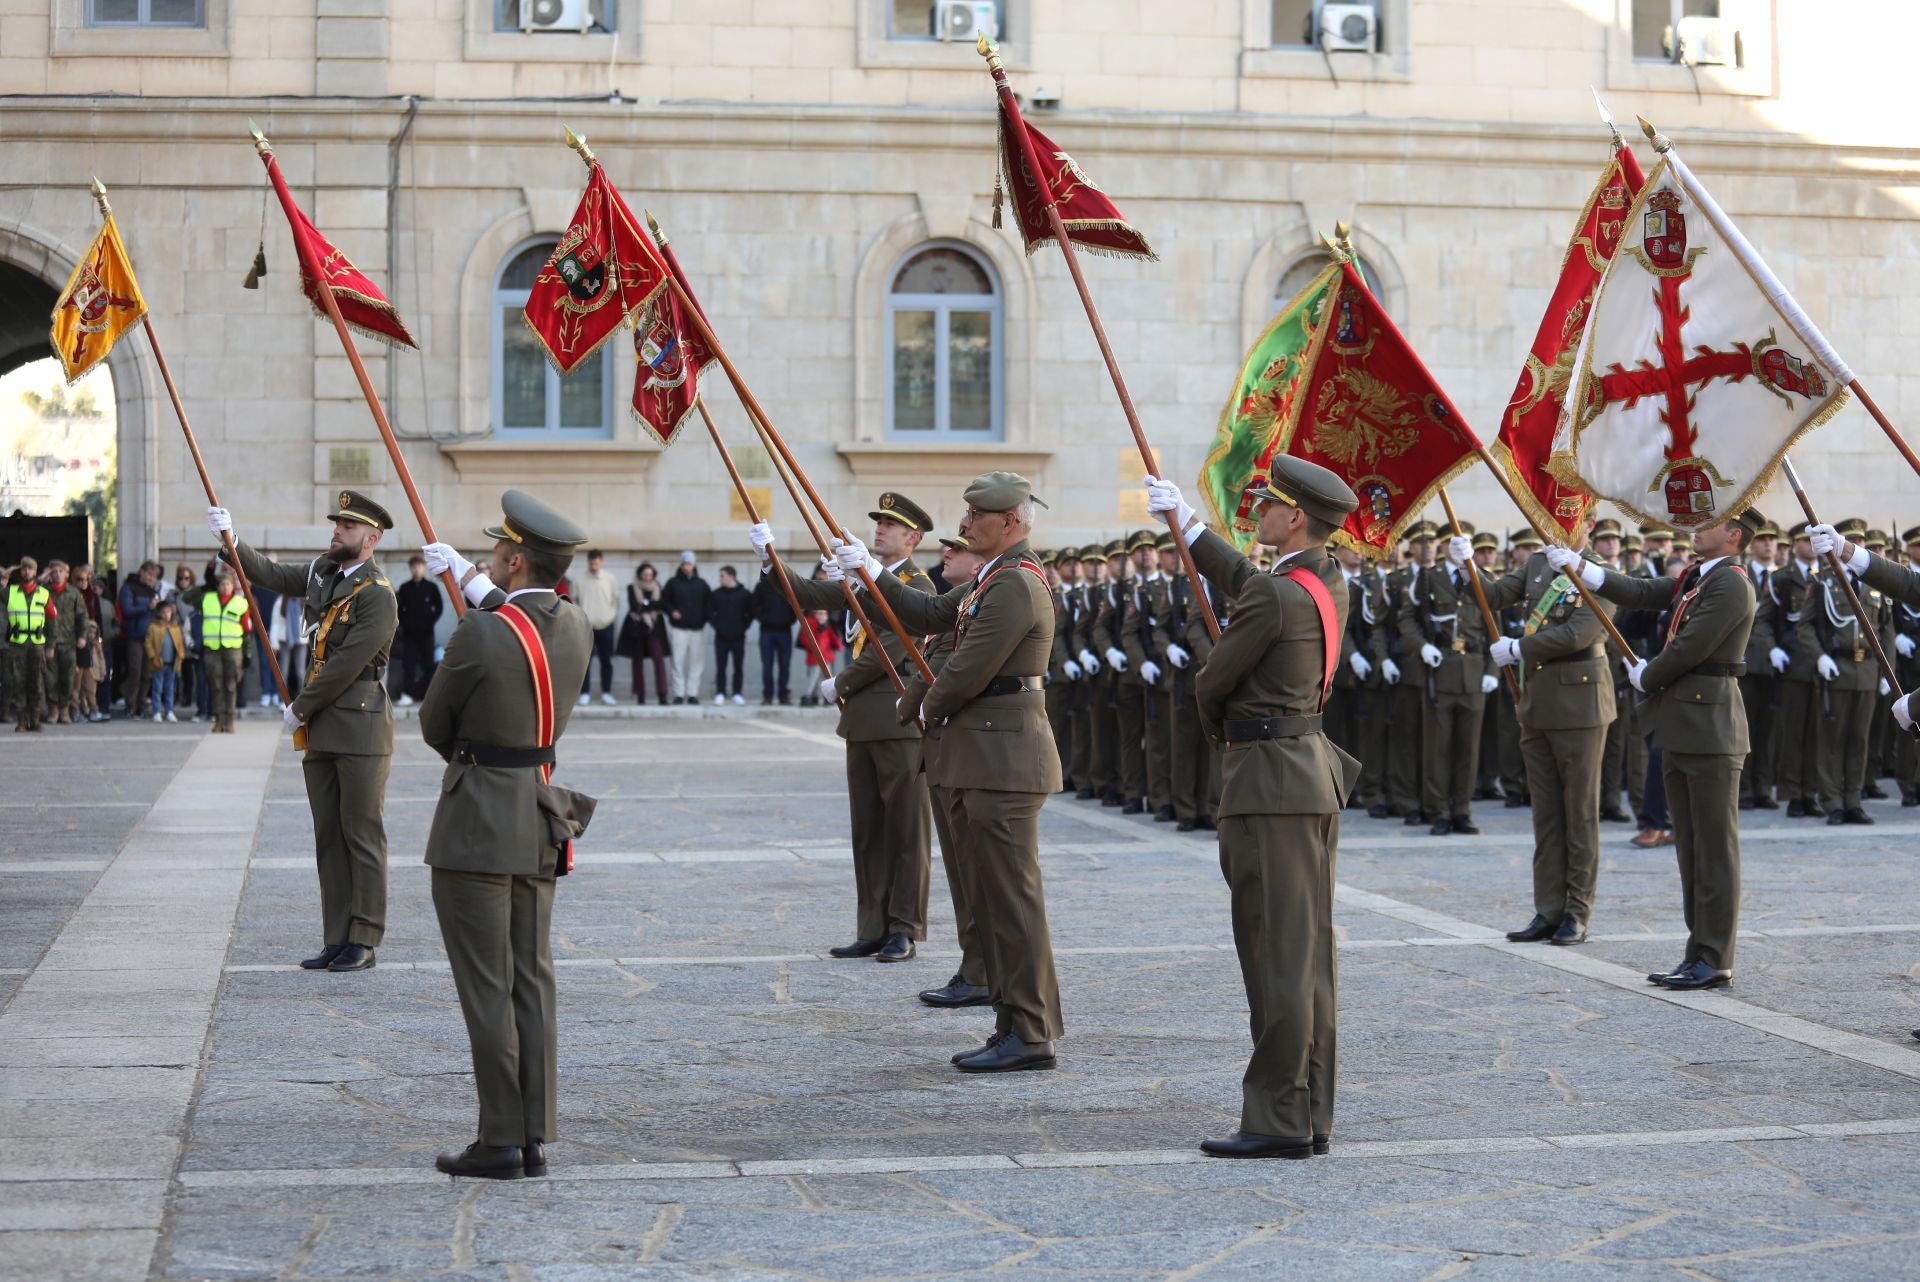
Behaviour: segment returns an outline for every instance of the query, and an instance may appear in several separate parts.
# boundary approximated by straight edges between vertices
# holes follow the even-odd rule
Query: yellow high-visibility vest
[[[221,602],[217,591],[209,591],[203,595],[201,612],[202,646],[208,649],[237,649],[242,645],[244,634],[243,622],[248,612],[246,597],[237,591],[225,603]]]
[[[51,600],[51,591],[43,585],[29,585],[25,591],[17,584],[8,587],[7,602],[9,643],[42,646],[47,643],[46,628],[47,609]]]

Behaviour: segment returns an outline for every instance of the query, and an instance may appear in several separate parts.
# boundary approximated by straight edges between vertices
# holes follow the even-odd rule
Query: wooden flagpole
[[[1149,444],[1079,264],[1071,240],[1029,136],[1024,128],[1018,131],[1020,145],[1027,164],[1044,197],[1047,216],[1094,333],[1096,341],[1133,436],[1149,475],[1160,476],[1160,466]],[[986,59],[1000,99],[1019,121],[1018,108],[995,45],[982,34],[977,39],[977,50]],[[1190,581],[1199,582],[1200,575],[1174,511],[1163,513]],[[1203,593],[1196,596],[1209,636],[1217,643],[1221,630],[1209,599]],[[1010,193],[1018,219],[1018,193]]]
[[[1894,667],[1884,649],[1878,632],[1869,626],[1863,604],[1852,586],[1850,572],[1840,560],[1837,549],[1827,554],[1827,562],[1854,612],[1856,621],[1880,665],[1894,698],[1902,697],[1903,693]],[[1790,457],[1782,455],[1782,470],[1809,524],[1821,524],[1813,508]]]
[[[1479,568],[1470,555],[1463,569],[1472,586],[1473,592],[1489,635],[1489,643],[1503,635],[1502,631],[1492,611],[1481,580]],[[1438,494],[1455,537],[1463,536],[1463,531],[1445,486],[1438,487]],[[1518,701],[1520,691],[1511,665],[1499,669],[1510,694]]]
[[[315,282],[325,311],[334,326],[421,530],[424,540],[430,543],[438,541],[396,437],[368,375],[351,333],[341,314],[330,283],[321,265],[310,261],[305,247],[296,235],[295,244],[308,274]],[[466,606],[460,586],[450,569],[442,572],[442,579],[449,593],[457,616],[465,614]],[[257,152],[265,164],[272,164],[272,149],[264,134],[249,122]]]

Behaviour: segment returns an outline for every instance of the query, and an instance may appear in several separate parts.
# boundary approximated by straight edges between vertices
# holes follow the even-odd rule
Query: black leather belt
[[[554,763],[556,759],[554,747],[510,747],[462,740],[456,743],[453,758],[456,762],[487,767],[508,768],[535,767]]]
[[[1747,668],[1744,659],[1735,661],[1705,661],[1691,669],[1689,675],[1738,678],[1745,675]]]
[[[1231,720],[1223,722],[1223,735],[1228,743],[1292,738],[1320,732],[1324,716],[1315,714]]]
[[[1036,676],[998,676],[990,681],[977,697],[990,697],[1011,695],[1027,691],[1040,691],[1043,687],[1043,678]]]
[[[357,682],[378,682],[383,681],[386,673],[386,664],[371,664],[353,679]]]
[[[1541,666],[1551,666],[1557,664],[1590,660],[1604,657],[1604,648],[1598,644],[1583,650],[1570,654],[1542,660],[1532,661]]]

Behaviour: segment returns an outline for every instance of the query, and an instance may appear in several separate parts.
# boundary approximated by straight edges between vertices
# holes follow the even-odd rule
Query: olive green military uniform
[[[989,562],[979,580],[955,586],[937,598],[888,576],[879,580],[880,589],[906,626],[919,633],[955,632],[954,647],[921,707],[928,722],[943,722],[941,745],[930,784],[948,789],[958,798],[956,837],[964,843],[965,895],[976,922],[998,1031],[1032,1045],[1056,1040],[1064,1029],[1038,856],[1038,815],[1047,796],[1060,788],[1059,757],[1046,716],[1040,683],[1052,650],[1053,614],[1048,586],[1023,540]],[[1009,510],[1008,493],[1027,494],[1027,482],[1009,474],[989,473],[968,489],[968,503],[984,510]]]
[[[1337,968],[1332,913],[1341,810],[1358,776],[1359,763],[1339,750],[1321,731],[1327,679],[1326,633],[1314,597],[1286,574],[1298,568],[1317,577],[1330,595],[1335,632],[1344,632],[1348,600],[1341,569],[1324,547],[1308,547],[1261,573],[1227,541],[1207,530],[1192,541],[1192,555],[1201,574],[1233,603],[1233,624],[1225,629],[1196,680],[1199,712],[1209,736],[1223,743],[1223,781],[1218,820],[1221,867],[1231,895],[1234,937],[1248,999],[1253,1052],[1243,1078],[1241,1133],[1296,1139],[1331,1135],[1334,1110],[1337,1058]],[[1347,488],[1325,470],[1283,456],[1275,459],[1273,484],[1318,506],[1318,488]],[[1278,495],[1258,476],[1253,484]]]
[[[1624,792],[1626,817],[1645,823],[1644,794],[1648,760],[1647,735],[1641,701],[1628,682],[1626,657],[1608,647],[1617,704],[1617,718],[1608,730],[1602,774],[1601,799],[1603,814],[1619,813]],[[1654,625],[1652,617],[1636,621],[1620,616],[1617,622],[1635,648],[1636,658],[1645,658],[1650,646],[1634,634],[1638,629]],[[1646,580],[1658,578],[1650,561],[1644,560],[1633,569],[1620,571],[1628,577]],[[1603,563],[1609,571],[1617,567]]]
[[[1756,613],[1745,656],[1746,671],[1739,681],[1743,703],[1748,721],[1749,753],[1742,771],[1742,808],[1772,808],[1775,782],[1777,705],[1779,701],[1781,679],[1769,657],[1777,642],[1780,609],[1773,582],[1776,571],[1771,564],[1761,566],[1749,559],[1747,568],[1756,599]]]
[[[1085,620],[1085,641],[1099,668],[1092,682],[1092,760],[1096,791],[1104,804],[1121,805],[1125,795],[1122,784],[1123,767],[1118,692],[1119,675],[1105,653],[1110,642],[1111,620],[1116,616],[1126,580],[1111,576],[1092,591],[1090,616]],[[1110,553],[1118,546],[1124,556],[1124,543],[1109,543],[1103,551]]]
[[[424,861],[431,867],[433,902],[470,1039],[479,1109],[478,1142],[492,1146],[522,1146],[557,1138],[557,1001],[549,937],[556,875],[563,871],[566,841],[583,829],[592,804],[544,778],[535,689],[527,651],[498,609],[510,602],[531,622],[546,652],[552,696],[552,742],[563,735],[590,658],[592,632],[583,609],[541,587],[507,593],[479,578],[465,585],[471,608],[454,629],[421,705],[419,719],[424,742],[447,762]],[[548,554],[569,555],[586,537],[570,520],[526,494],[510,490],[503,499],[504,523],[486,532]]]
[[[382,678],[398,622],[395,592],[371,558],[348,570],[323,557],[299,565],[272,562],[243,542],[235,542],[242,569],[251,582],[281,595],[303,598],[303,621],[312,638],[305,681],[290,707],[307,729],[303,770],[314,827],[325,944],[378,947],[384,936],[387,896],[384,796],[393,750],[393,716]],[[341,492],[339,510],[328,519],[347,517],[388,529],[392,522],[378,505],[351,491]]]
[[[1195,773],[1195,790],[1198,797],[1199,826],[1216,828],[1222,785],[1223,746],[1207,735],[1202,724],[1200,740],[1204,750],[1204,769]],[[1188,610],[1183,643],[1192,655],[1190,669],[1196,676],[1212,653],[1214,641],[1205,624],[1204,618],[1197,609]],[[1232,602],[1221,595],[1202,575],[1198,585],[1214,608],[1216,619],[1223,631],[1231,618]],[[1197,693],[1194,702],[1194,715],[1198,718]]]
[[[65,587],[52,595],[52,606],[56,613],[49,623],[49,638],[53,656],[48,673],[49,706],[54,721],[70,720],[76,678],[76,647],[86,628],[87,620],[84,594],[69,579]]]
[[[1091,648],[1095,587],[1093,580],[1095,559],[1102,553],[1098,547],[1082,549],[1082,580],[1067,593],[1067,632],[1058,647],[1080,667],[1080,676],[1070,688],[1071,750],[1068,772],[1081,799],[1091,799],[1099,796],[1095,741],[1095,706],[1098,677],[1087,669],[1080,659],[1080,650]]]
[[[1622,608],[1675,611],[1676,617],[1664,648],[1646,664],[1641,683],[1649,698],[1644,706],[1656,744],[1663,749],[1663,779],[1667,789],[1689,939],[1684,960],[1732,971],[1741,891],[1738,810],[1739,774],[1750,743],[1738,683],[1755,609],[1754,594],[1736,558],[1725,558],[1703,575],[1698,565],[1679,580],[1633,578],[1609,569],[1598,594]]]
[[[1190,619],[1198,620],[1200,612],[1183,567],[1175,573],[1160,596],[1153,621],[1154,644],[1166,669],[1160,715],[1167,729],[1169,803],[1182,829],[1191,830],[1207,812],[1205,790],[1209,749],[1193,696],[1194,650],[1186,643]],[[1183,665],[1175,665],[1168,651],[1177,645],[1187,656]]]
[[[1866,633],[1878,634],[1887,653],[1892,654],[1892,604],[1886,594],[1862,581],[1853,584],[1865,614],[1857,617],[1831,568],[1823,564],[1812,576],[1803,598],[1796,638],[1796,659],[1805,655],[1815,666],[1816,693],[1821,705],[1817,764],[1819,797],[1829,811],[1862,813],[1862,791],[1867,781],[1868,741],[1881,672]],[[1831,659],[1837,674],[1829,680],[1817,670],[1822,655]]]
[[[1863,579],[1871,587],[1885,594],[1893,606],[1893,634],[1912,638],[1913,655],[1896,657],[1897,647],[1889,647],[1888,655],[1894,659],[1901,689],[1909,693],[1920,688],[1920,572],[1878,554],[1871,554]],[[1899,730],[1896,724],[1893,731],[1895,747],[1892,769],[1901,789],[1903,806],[1920,805],[1920,736]],[[1899,540],[1911,550],[1920,540],[1920,526],[1903,531]]]
[[[1416,646],[1410,651],[1406,648],[1402,624],[1409,617],[1418,617],[1408,595],[1419,567],[1409,562],[1395,569],[1387,577],[1389,656],[1399,670],[1401,679],[1389,686],[1387,720],[1392,729],[1386,763],[1386,796],[1390,814],[1404,814],[1410,822],[1418,822],[1424,806],[1422,732],[1426,703],[1424,669]]]
[[[1570,918],[1584,925],[1590,920],[1600,862],[1599,835],[1600,771],[1607,726],[1618,717],[1601,619],[1570,580],[1554,571],[1543,554],[1535,553],[1524,564],[1486,587],[1489,603],[1496,610],[1518,607],[1523,619],[1518,661],[1511,666],[1519,688],[1517,714],[1535,841],[1533,873],[1535,913],[1553,925]],[[1602,601],[1598,609],[1610,616],[1614,607]]]
[[[1782,704],[1776,723],[1776,773],[1779,796],[1796,808],[1818,808],[1822,701],[1819,695],[1815,655],[1804,653],[1797,640],[1815,566],[1794,558],[1772,577],[1779,646],[1790,654],[1790,663],[1781,680]]]
[[[1048,717],[1060,756],[1064,791],[1077,786],[1073,759],[1078,748],[1074,738],[1074,714],[1079,692],[1078,682],[1069,677],[1066,666],[1068,662],[1078,663],[1071,648],[1072,619],[1071,586],[1063,582],[1052,590],[1052,605],[1055,623],[1053,644],[1049,659],[1045,697]],[[1051,563],[1058,565],[1057,556]]]
[[[846,766],[856,894],[856,938],[863,941],[881,941],[898,932],[913,940],[925,939],[930,876],[931,833],[927,774],[923,773],[921,730],[910,720],[903,725],[897,715],[898,696],[880,656],[882,649],[904,681],[912,666],[900,635],[887,628],[877,649],[868,635],[856,638],[856,658],[832,680],[843,702],[837,732],[846,742]],[[788,577],[803,610],[831,609],[845,600],[840,584]],[[933,593],[932,580],[908,557],[887,568],[884,575],[923,595]],[[903,502],[885,513],[889,519],[907,519]]]
[[[1124,616],[1122,648],[1128,658],[1129,673],[1139,676],[1144,705],[1143,732],[1144,795],[1146,810],[1154,814],[1172,810],[1172,723],[1165,706],[1172,689],[1172,668],[1155,633],[1155,621],[1166,604],[1170,587],[1167,577],[1155,571],[1136,581],[1136,591]],[[1150,662],[1155,668],[1154,680],[1149,681],[1144,668]]]
[[[1112,751],[1115,763],[1115,787],[1128,810],[1143,808],[1146,794],[1145,732],[1146,689],[1137,665],[1129,659],[1122,670],[1117,670],[1108,654],[1110,650],[1126,655],[1127,622],[1141,606],[1141,586],[1138,578],[1133,575],[1108,583],[1107,604],[1096,619],[1094,649],[1110,675],[1109,685],[1114,711]]]
[[[1455,567],[1438,564],[1413,575],[1399,623],[1404,646],[1413,663],[1404,669],[1403,680],[1423,690],[1421,725],[1422,769],[1422,812],[1432,822],[1469,817],[1476,775],[1480,727],[1486,701],[1481,679],[1487,670],[1485,627],[1461,568],[1457,583]],[[1439,667],[1428,666],[1421,658],[1423,644],[1432,644],[1442,653]]]

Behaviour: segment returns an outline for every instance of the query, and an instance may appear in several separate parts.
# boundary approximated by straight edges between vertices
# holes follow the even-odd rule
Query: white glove
[[[1140,674],[1149,685],[1157,685],[1161,673],[1157,664],[1150,660],[1143,663]]]
[[[1106,659],[1110,667],[1117,673],[1125,673],[1127,669],[1127,659],[1124,653],[1118,649],[1110,647],[1105,652]]]
[[[294,712],[290,704],[282,706],[282,714],[283,722],[289,730],[298,730],[303,724],[301,718]]]
[[[1818,674],[1824,679],[1830,681],[1836,678],[1839,672],[1838,665],[1830,655],[1823,654],[1818,657],[1817,666]]]
[[[1558,545],[1549,545],[1543,551],[1550,566],[1557,572],[1565,573],[1569,567],[1579,564],[1583,558],[1573,549]]]
[[[1915,721],[1912,706],[1913,694],[1906,694],[1893,703],[1891,710],[1893,718],[1903,731],[1912,731]]]
[[[769,522],[762,521],[752,524],[749,528],[749,538],[760,562],[764,566],[770,563],[770,549],[775,545],[775,537]]]
[[[1172,482],[1150,475],[1144,481],[1148,494],[1147,511],[1156,516],[1169,512],[1174,513],[1176,525],[1183,533],[1194,518],[1194,510],[1185,501],[1178,486]]]
[[[1382,660],[1382,673],[1384,678],[1389,685],[1395,685],[1401,680],[1401,672],[1398,666],[1391,658]]]
[[[1642,682],[1642,677],[1647,665],[1647,661],[1636,659],[1629,664],[1628,671],[1629,682],[1634,689],[1642,693],[1646,692]]]
[[[1841,549],[1844,544],[1831,524],[1816,524],[1809,526],[1807,533],[1813,553],[1818,557],[1824,557]],[[1841,560],[1849,559],[1844,552]]]
[[[1090,676],[1098,674],[1101,670],[1100,662],[1090,649],[1082,649],[1078,656],[1082,667],[1085,673]]]
[[[1483,674],[1481,681],[1481,687],[1483,695],[1491,695],[1499,688],[1500,680],[1495,674]]]
[[[217,539],[224,534],[229,534],[233,528],[230,515],[226,509],[215,506],[209,506],[207,510],[207,523],[210,533]]]
[[[821,566],[827,580],[834,583],[846,583],[846,576],[843,572],[838,562],[831,557],[821,557]],[[864,585],[856,584],[856,588]]]
[[[837,702],[837,696],[834,678],[829,677],[821,681],[817,689],[817,694],[821,701],[825,703]]]
[[[845,576],[851,579],[858,577],[863,570],[871,576],[878,576],[885,568],[872,558],[864,544],[849,533],[843,532],[842,537],[830,540],[834,556]]]
[[[1365,655],[1356,650],[1350,658],[1349,663],[1350,668],[1357,679],[1363,681],[1367,680],[1373,670],[1373,665]]]
[[[1166,650],[1166,656],[1174,668],[1184,670],[1191,661],[1191,655],[1182,647],[1176,644],[1169,644]]]
[[[1521,656],[1519,639],[1502,637],[1495,640],[1490,647],[1490,655],[1497,667],[1507,667],[1519,661]]]
[[[468,570],[472,569],[472,564],[459,554],[451,545],[436,542],[426,544],[421,551],[429,575],[436,578],[451,570],[456,580],[464,578]]]
[[[1447,559],[1454,565],[1462,565],[1472,557],[1472,547],[1470,539],[1462,535],[1455,535],[1449,539],[1446,551]]]
[[[1891,686],[1887,678],[1883,676],[1879,679],[1878,686],[1878,694],[1883,697],[1891,693]]]
[[[1082,670],[1077,662],[1071,658],[1063,662],[1063,669],[1069,679],[1077,681],[1082,678]]]
[[[1444,656],[1438,648],[1430,643],[1423,643],[1420,653],[1423,662],[1430,668],[1437,668],[1442,665]]]
[[[1895,649],[1900,656],[1910,658],[1914,656],[1916,648],[1914,637],[1910,634],[1900,633],[1895,636]]]
[[[1769,649],[1769,661],[1776,672],[1785,673],[1790,663],[1790,654],[1782,648],[1776,646]]]

